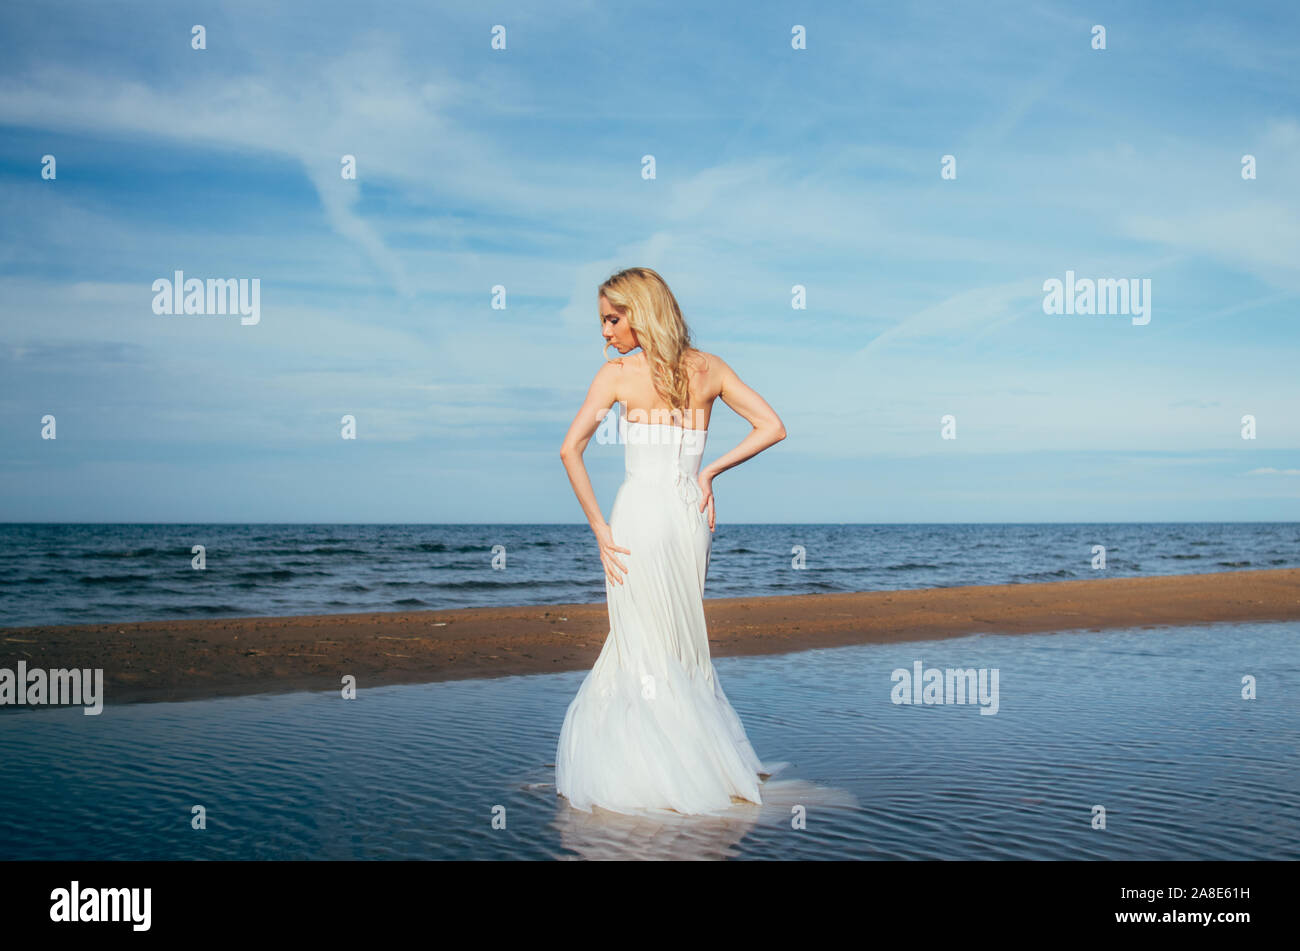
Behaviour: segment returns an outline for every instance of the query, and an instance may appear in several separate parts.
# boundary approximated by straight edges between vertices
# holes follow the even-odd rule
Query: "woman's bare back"
[[[615,378],[616,399],[625,406],[627,420],[636,422],[681,424],[679,420],[655,390],[651,377],[649,362],[643,352],[609,361],[620,368]],[[713,403],[721,392],[722,382],[717,360],[710,359],[711,355],[698,350],[690,350],[687,359],[690,389],[690,413],[685,425],[686,429],[708,429]]]

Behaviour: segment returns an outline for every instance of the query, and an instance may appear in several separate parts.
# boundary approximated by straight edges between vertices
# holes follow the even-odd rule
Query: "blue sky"
[[[783,416],[789,439],[715,481],[722,522],[1300,520],[1300,103],[1293,52],[1300,47],[1300,12],[1294,4],[1068,3],[726,5],[206,3],[4,5],[0,31],[0,520],[81,521],[582,522],[558,454],[561,440],[602,358],[594,288],[619,267],[650,265],[670,282],[701,349],[721,354]],[[188,277],[260,279],[262,319],[154,315],[152,282],[179,269]],[[1043,314],[1044,280],[1081,276],[1151,280],[1151,319]],[[621,447],[592,444],[586,458],[606,514],[622,475]],[[718,403],[705,459],[743,439],[748,424]],[[341,179],[341,155],[356,155],[358,180]],[[357,417],[358,440],[340,439],[342,415]],[[206,50],[190,49],[192,24],[206,26]],[[57,417],[57,440],[40,438],[44,414]],[[807,287],[807,310],[791,309],[793,285]],[[1243,415],[1257,418],[1258,439],[1240,438]],[[790,48],[795,23],[807,28],[807,50]],[[1256,156],[1258,179],[1241,179],[1244,154]],[[1092,25],[1106,27],[1106,50],[1091,49]],[[56,156],[57,179],[41,179],[44,154]],[[956,416],[957,439],[940,438],[944,415]],[[490,48],[494,25],[506,26],[506,50]],[[493,286],[507,287],[507,309],[491,308]],[[946,154],[957,158],[957,179],[939,177]],[[641,178],[645,154],[656,157],[656,179]]]

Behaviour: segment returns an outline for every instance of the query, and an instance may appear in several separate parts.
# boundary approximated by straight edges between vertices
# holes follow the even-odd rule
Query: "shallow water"
[[[764,762],[790,762],[768,785],[764,807],[739,807],[723,818],[632,818],[575,812],[554,795],[554,751],[565,709],[586,672],[363,689],[353,702],[329,692],[268,695],[180,703],[107,706],[98,718],[70,709],[7,710],[0,717],[0,859],[703,858],[1300,859],[1300,639],[1294,622],[1001,637],[993,635],[895,645],[873,645],[714,661],[723,685]],[[891,672],[923,666],[998,669],[998,711],[982,715],[980,705],[895,705]],[[1258,700],[1240,698],[1245,674],[1258,679]],[[191,829],[191,806],[206,807],[207,829]],[[1106,807],[1106,829],[1092,829],[1092,806]],[[806,829],[791,828],[795,808],[806,810]],[[504,807],[506,829],[491,825],[496,806]]]

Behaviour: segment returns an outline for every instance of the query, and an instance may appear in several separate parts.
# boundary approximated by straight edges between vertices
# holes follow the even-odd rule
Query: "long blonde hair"
[[[599,314],[599,299],[602,295],[627,320],[647,358],[655,391],[673,409],[682,411],[684,421],[689,410],[690,398],[689,376],[686,359],[692,347],[691,336],[675,297],[661,276],[650,268],[634,267],[618,271],[599,286],[598,293],[598,319],[603,324],[603,318]]]

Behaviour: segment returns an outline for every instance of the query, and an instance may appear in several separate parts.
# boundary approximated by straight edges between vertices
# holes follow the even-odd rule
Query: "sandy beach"
[[[355,675],[358,687],[556,672],[591,668],[608,633],[606,605],[602,603],[408,612],[188,620],[0,629],[0,667],[103,668],[106,704],[193,699],[268,692],[339,689],[344,674]],[[979,633],[1016,634],[1239,621],[1300,620],[1300,569],[855,593],[705,600],[713,657],[770,654],[849,645],[939,639]]]

